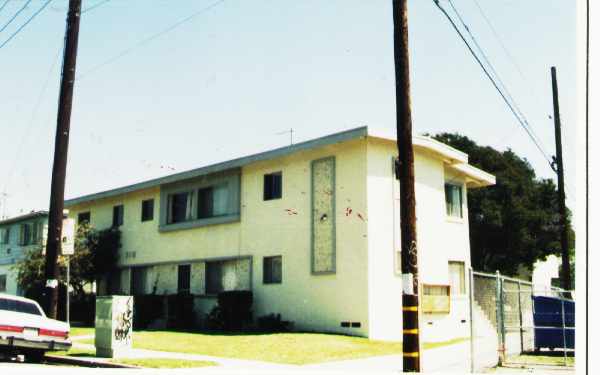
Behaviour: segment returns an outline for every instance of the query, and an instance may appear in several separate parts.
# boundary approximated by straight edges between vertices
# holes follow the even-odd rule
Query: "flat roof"
[[[65,208],[85,202],[117,196],[132,192],[164,185],[234,168],[239,168],[255,162],[267,160],[285,156],[301,151],[317,148],[356,139],[370,137],[380,138],[395,141],[396,137],[390,132],[378,130],[363,126],[295,144],[210,165],[121,187],[65,200]],[[452,164],[468,164],[468,155],[429,137],[417,136],[413,138],[413,147],[425,149],[433,153]],[[477,174],[474,178],[480,178],[481,174]],[[481,171],[475,167],[469,166],[473,169]]]
[[[18,222],[24,221],[35,218],[40,217],[48,216],[48,211],[40,210],[42,211],[33,211],[29,213],[10,218],[0,221],[0,226],[3,225],[12,224]]]

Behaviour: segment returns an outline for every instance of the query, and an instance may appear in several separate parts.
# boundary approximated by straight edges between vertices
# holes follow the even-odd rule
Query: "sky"
[[[289,128],[294,130],[294,143],[361,126],[395,129],[392,0],[83,0],[83,9],[99,5],[82,15],[81,20],[65,197],[71,198],[178,172],[289,144]],[[568,205],[575,212],[576,78],[577,72],[575,2],[562,0],[452,0],[454,4],[531,125],[549,156],[555,153],[550,66],[557,67]],[[8,217],[48,207],[67,0],[53,0],[30,24],[0,50],[0,194],[6,193],[4,212]],[[497,93],[444,16],[431,0],[409,0],[409,41],[413,134],[458,132],[480,143],[501,150],[509,148],[530,162],[538,177],[556,179],[553,171]],[[46,1],[32,0],[26,9],[0,35],[0,45]],[[0,12],[0,28],[25,4],[26,0],[10,0]],[[453,15],[448,0],[439,1]],[[194,14],[188,21],[173,26]]]

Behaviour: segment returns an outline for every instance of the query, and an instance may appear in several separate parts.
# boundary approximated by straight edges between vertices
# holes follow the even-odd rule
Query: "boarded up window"
[[[206,262],[206,271],[205,276],[206,294],[217,294],[223,291],[238,290],[250,290],[250,275],[251,259],[230,259],[232,260],[212,261]]]
[[[423,284],[422,307],[422,311],[425,313],[450,313],[450,289],[449,285],[435,285]]]
[[[335,169],[335,157],[330,157],[312,161],[312,244],[311,271],[316,274],[321,273],[331,273],[335,272]]]

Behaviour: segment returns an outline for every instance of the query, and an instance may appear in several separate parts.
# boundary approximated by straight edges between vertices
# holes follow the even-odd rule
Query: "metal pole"
[[[564,366],[567,366],[567,355],[566,334],[566,329],[564,301],[564,297],[561,297],[562,318],[562,323],[563,343],[564,364]]]
[[[70,256],[66,256],[66,322],[70,324]]]
[[[518,300],[519,320],[520,341],[520,353],[524,353],[524,346],[523,325],[522,311],[521,296],[521,283],[519,280],[518,285]]]
[[[501,366],[503,362],[503,354],[504,350],[503,345],[504,344],[503,337],[503,327],[502,300],[502,294],[501,277],[499,271],[496,271],[496,321],[497,325],[498,347],[498,366]]]
[[[415,193],[414,174],[414,160],[412,140],[412,123],[410,91],[407,0],[393,0],[394,46],[394,52],[396,111],[397,143],[399,157],[396,170],[400,188],[400,200],[401,260],[401,269],[403,281],[402,299],[403,343],[403,372],[420,372],[421,364],[421,358],[419,323],[419,294],[418,253],[416,223]]]
[[[45,265],[46,293],[46,312],[49,317],[56,319],[57,315],[58,289],[58,279],[59,269],[57,261],[58,256],[61,252],[61,247],[65,183],[70,125],[75,76],[81,6],[81,0],[69,0],[69,10],[68,10],[62,73],[58,109],[53,166],[52,171],[48,224],[48,230]]]
[[[473,312],[474,294],[474,280],[473,271],[472,267],[469,267],[469,302],[470,324],[470,372],[473,373],[475,372],[475,353],[474,355],[475,350],[474,345],[475,345],[474,341],[475,337],[474,322],[473,320],[474,316]]]

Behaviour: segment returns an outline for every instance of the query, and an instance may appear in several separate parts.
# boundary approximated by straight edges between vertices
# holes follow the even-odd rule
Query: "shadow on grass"
[[[561,350],[554,350],[552,351],[533,351],[523,352],[522,355],[532,356],[547,357],[556,357],[563,358],[565,355],[565,351]],[[573,350],[567,350],[566,352],[566,356],[569,357],[575,357],[575,351]]]

